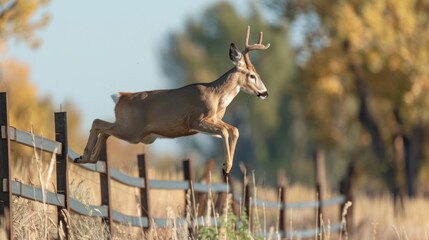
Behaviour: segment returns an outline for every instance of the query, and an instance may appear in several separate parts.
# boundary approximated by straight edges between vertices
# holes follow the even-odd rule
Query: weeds
[[[261,239],[256,237],[252,237],[248,222],[248,217],[244,208],[243,209],[239,217],[235,216],[232,210],[231,206],[226,205],[224,209],[223,215],[219,217],[219,225],[205,225],[199,229],[199,235],[198,235],[200,239],[232,239],[230,240],[239,239],[245,240],[256,239]],[[229,194],[228,197],[230,199],[233,197]]]

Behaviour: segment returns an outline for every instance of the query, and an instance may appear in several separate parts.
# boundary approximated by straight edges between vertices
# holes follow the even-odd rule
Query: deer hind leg
[[[224,171],[224,175],[228,175],[230,171],[232,166],[231,151],[231,147],[230,145],[228,129],[225,127],[223,122],[217,123],[212,122],[207,120],[203,120],[195,126],[194,125],[193,129],[202,133],[208,134],[214,136],[219,136],[223,139],[226,158],[223,171]]]
[[[114,125],[115,124],[99,119],[95,119],[93,122],[92,126],[86,147],[85,147],[83,155],[81,157],[74,159],[74,162],[81,163],[89,163],[87,162],[93,163],[97,162],[99,154],[103,145],[104,145],[108,137],[108,135],[104,134],[99,134],[113,127]],[[94,154],[97,153],[98,151],[98,154]]]
[[[102,147],[104,146],[109,136],[113,136],[128,142],[133,143],[139,143],[141,140],[139,132],[122,125],[117,122],[113,123],[98,119],[95,119],[92,126],[86,147],[82,156],[74,160],[75,162],[80,163],[93,163],[97,162],[101,152]]]
[[[100,155],[104,145],[106,144],[107,140],[110,135],[104,133],[100,133],[98,137],[97,141],[94,148],[91,153],[90,158],[90,159],[98,161],[100,157]],[[93,161],[95,162],[97,161]]]

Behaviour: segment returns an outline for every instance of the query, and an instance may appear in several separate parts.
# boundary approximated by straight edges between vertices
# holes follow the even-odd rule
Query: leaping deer
[[[238,93],[241,90],[264,99],[268,97],[267,90],[249,58],[249,52],[255,50],[266,50],[271,44],[262,45],[263,32],[260,32],[258,44],[249,45],[250,25],[247,29],[245,41],[245,48],[242,53],[232,42],[229,51],[230,59],[235,66],[213,82],[192,84],[176,89],[147,91],[131,93],[120,92],[113,98],[116,103],[115,110],[116,121],[112,123],[98,119],[94,119],[87,144],[81,157],[74,159],[78,163],[95,163],[99,158],[102,147],[110,135],[134,144],[141,142],[147,144],[151,144],[158,138],[173,138],[203,133],[223,139],[226,158],[223,170],[225,175],[230,173],[233,163],[233,158],[239,133],[237,128],[222,121],[227,107]]]

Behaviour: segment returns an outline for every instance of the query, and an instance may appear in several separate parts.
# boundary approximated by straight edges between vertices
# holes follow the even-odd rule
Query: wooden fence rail
[[[186,191],[191,190],[203,197],[209,192],[225,194],[232,193],[236,202],[242,197],[231,191],[231,186],[226,183],[219,183],[205,184],[193,182],[193,175],[190,160],[184,160],[184,181],[150,180],[147,175],[148,165],[144,155],[138,155],[139,177],[129,176],[114,168],[109,166],[105,151],[99,162],[95,164],[77,164],[82,168],[100,174],[101,206],[86,205],[70,197],[68,190],[69,183],[68,174],[70,164],[79,155],[67,146],[67,117],[65,112],[55,113],[55,119],[56,141],[48,139],[9,126],[6,93],[0,93],[0,124],[1,128],[0,151],[0,177],[1,181],[0,202],[0,217],[5,218],[5,229],[9,239],[13,239],[13,227],[11,223],[13,208],[11,203],[12,195],[18,196],[35,201],[42,202],[42,189],[14,180],[10,168],[10,141],[31,147],[35,147],[49,153],[57,152],[57,193],[46,191],[46,204],[58,206],[58,224],[64,220],[60,210],[65,209],[85,216],[102,217],[112,232],[112,221],[137,227],[148,228],[152,227],[152,221],[159,227],[167,227],[167,219],[161,218],[152,218],[151,213],[151,206],[149,202],[150,189],[165,190],[181,190]],[[251,208],[261,207],[277,209],[280,213],[279,231],[281,236],[289,238],[296,237],[311,237],[319,234],[320,228],[301,230],[287,231],[286,216],[286,209],[315,208],[336,205],[342,205],[347,201],[351,200],[352,194],[346,194],[330,199],[321,199],[317,201],[301,202],[286,202],[286,189],[281,187],[282,195],[280,202],[272,202],[259,199],[252,199],[248,203]],[[111,191],[110,183],[111,179],[122,184],[140,189],[141,210],[139,216],[131,216],[123,214],[111,208]],[[330,226],[330,231],[337,231],[341,229],[341,224],[337,223]],[[203,225],[203,220],[199,217],[194,224]],[[185,218],[177,221],[177,225],[185,224]],[[250,196],[247,190],[246,200]],[[218,208],[223,208],[223,202]],[[250,211],[248,218],[252,219]],[[65,237],[70,237],[68,232]],[[344,196],[349,196],[346,200]]]

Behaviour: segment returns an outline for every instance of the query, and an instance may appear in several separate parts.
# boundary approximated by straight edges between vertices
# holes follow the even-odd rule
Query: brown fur
[[[177,89],[159,90],[130,93],[120,92],[115,108],[116,121],[111,123],[98,119],[94,120],[83,156],[75,161],[81,163],[97,161],[102,147],[110,135],[132,143],[142,142],[146,144],[152,143],[159,137],[171,138],[192,135],[200,132],[223,138],[226,157],[225,172],[229,173],[232,166],[236,143],[239,135],[238,129],[222,121],[227,107],[241,89],[247,92],[264,98],[268,95],[265,87],[246,54],[251,50],[247,43],[248,37],[247,33],[246,48],[244,52],[244,58],[235,46],[231,43],[230,54],[231,59],[236,66],[227,72],[218,79],[210,83],[203,83],[191,84]],[[266,49],[267,47],[261,44],[261,38],[258,44],[250,46],[256,49]]]

